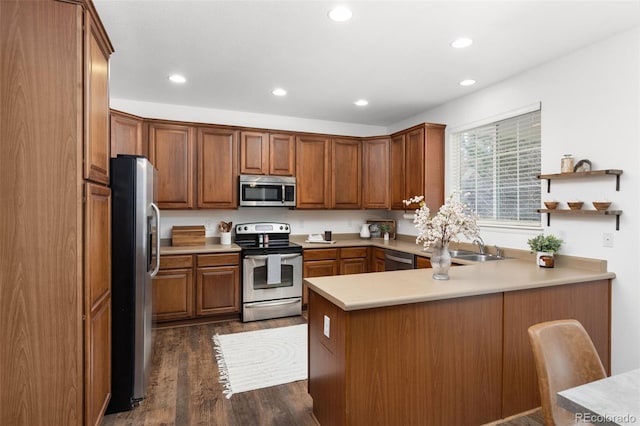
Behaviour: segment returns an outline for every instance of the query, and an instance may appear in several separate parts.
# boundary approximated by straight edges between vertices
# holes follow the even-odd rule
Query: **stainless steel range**
[[[302,246],[288,241],[291,230],[289,224],[268,222],[238,224],[235,228],[236,236],[236,244],[242,247],[243,278],[243,322],[282,317],[300,315],[302,306]]]

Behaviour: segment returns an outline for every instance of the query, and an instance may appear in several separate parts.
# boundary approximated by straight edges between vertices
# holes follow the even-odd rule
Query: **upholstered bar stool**
[[[584,425],[584,422],[577,422],[575,414],[568,411],[557,405],[557,392],[597,380],[605,378],[606,373],[595,347],[588,334],[580,322],[571,319],[540,323],[529,327],[528,331],[535,361],[543,413],[546,425]]]

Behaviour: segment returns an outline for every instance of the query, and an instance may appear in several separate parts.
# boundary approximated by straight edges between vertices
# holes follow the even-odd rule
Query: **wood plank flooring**
[[[312,414],[312,398],[307,394],[307,380],[283,385],[236,394],[229,400],[222,395],[223,388],[219,381],[218,369],[214,353],[212,337],[217,333],[224,334],[301,324],[307,322],[304,317],[287,318],[245,323],[235,321],[169,328],[154,329],[154,347],[146,399],[134,410],[105,416],[103,426],[171,425],[181,426],[198,425],[253,426],[314,426],[318,424]],[[511,419],[507,422],[497,423],[501,426],[543,426],[542,416],[537,412],[526,416]]]

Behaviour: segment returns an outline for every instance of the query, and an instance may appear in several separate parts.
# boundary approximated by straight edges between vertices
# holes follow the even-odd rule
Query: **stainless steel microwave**
[[[240,175],[239,184],[239,194],[240,206],[254,206],[272,207],[276,206],[295,207],[296,203],[296,177],[290,177],[253,175]]]

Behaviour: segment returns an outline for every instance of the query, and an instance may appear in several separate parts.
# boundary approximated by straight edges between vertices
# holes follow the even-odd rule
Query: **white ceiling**
[[[330,1],[187,1],[93,0],[115,48],[111,61],[111,97],[116,98],[384,126],[392,124],[618,33],[640,25],[640,1],[344,1],[353,10],[353,19],[339,24],[326,18],[329,9],[338,3]],[[475,42],[468,49],[452,49],[449,43],[459,36],[471,37]],[[183,86],[172,83],[166,78],[173,73],[181,73],[189,80]],[[289,91],[287,96],[279,99],[270,93],[277,85]],[[359,108],[352,103],[361,97],[369,100],[369,106]],[[478,80],[475,86],[462,87],[458,83],[467,78]]]

